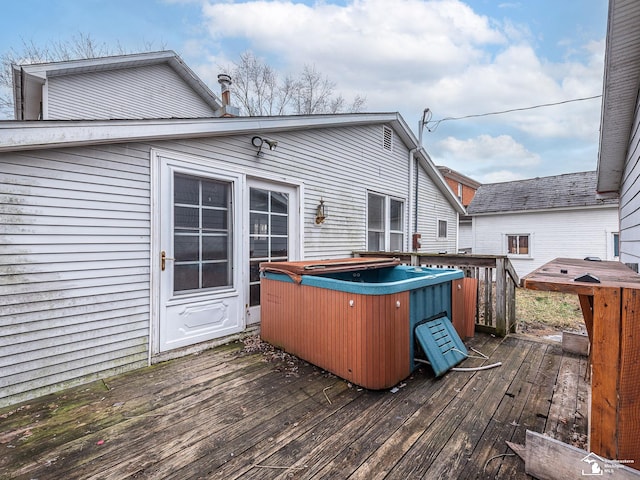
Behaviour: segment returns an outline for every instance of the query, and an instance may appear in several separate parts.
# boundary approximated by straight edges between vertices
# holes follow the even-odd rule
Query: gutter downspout
[[[24,78],[25,76],[24,69],[21,65],[20,68],[20,103],[19,112],[20,110],[19,117],[21,118],[16,118],[16,120],[24,120],[24,100],[25,102],[24,95],[24,88],[25,82]],[[18,117],[18,115],[15,116]]]
[[[417,179],[415,166],[417,166],[417,159],[414,158],[416,152],[418,151],[419,147],[417,147],[410,150],[408,155],[409,177],[409,188],[408,195],[409,201],[408,210],[408,226],[410,235],[407,236],[407,251],[411,251],[413,238],[412,234],[417,230],[417,216],[414,215],[414,209],[417,214]],[[412,225],[414,225],[414,232],[411,232]]]

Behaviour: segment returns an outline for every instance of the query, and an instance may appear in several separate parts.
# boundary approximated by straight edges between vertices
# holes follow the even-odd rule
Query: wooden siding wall
[[[53,150],[0,155],[0,285],[0,407],[74,384],[146,365],[149,321],[149,160],[120,151],[116,162],[111,147],[88,149]]]
[[[46,105],[45,119],[116,119],[212,117],[214,112],[208,104],[186,84],[170,66],[165,64],[142,67],[48,78],[47,84],[48,100]]]
[[[425,253],[433,253],[446,252],[452,254],[457,252],[457,225],[458,219],[454,207],[447,201],[442,193],[428,176],[424,170],[420,168],[418,175],[418,194],[419,198],[418,207],[418,232],[422,235],[421,239],[422,243],[419,251]],[[447,221],[447,239],[438,238],[438,220],[443,220]]]
[[[620,262],[640,265],[640,102],[637,103],[625,167],[620,195]]]
[[[604,260],[610,260],[608,249],[610,245],[608,237],[617,231],[618,220],[617,207],[613,205],[608,207],[559,211],[494,215],[478,215],[473,217],[473,253],[483,255],[506,255],[506,245],[505,234],[530,234],[531,257],[509,256],[510,260],[520,278],[551,260],[561,257],[582,259],[588,256],[596,256]]]

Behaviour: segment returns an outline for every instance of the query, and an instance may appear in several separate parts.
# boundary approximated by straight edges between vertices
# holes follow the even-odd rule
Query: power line
[[[582,101],[590,100],[603,97],[600,95],[594,95],[596,96],[585,97],[574,99],[566,100],[558,102],[542,104],[526,107],[517,108],[506,110],[493,112],[478,114],[473,114],[457,117],[447,117],[437,120],[432,121],[428,119],[424,124],[429,132],[434,132],[442,122],[447,121],[458,120],[496,115],[520,111],[530,110],[535,109],[552,106]],[[428,125],[430,124],[434,125],[431,127]]]

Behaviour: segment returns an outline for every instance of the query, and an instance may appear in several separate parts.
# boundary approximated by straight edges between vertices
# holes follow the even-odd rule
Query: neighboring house
[[[471,203],[477,190],[482,185],[478,182],[458,172],[444,166],[437,167],[451,189],[461,202],[466,209]],[[473,241],[472,234],[472,220],[470,216],[466,215],[462,215],[459,220],[458,243],[458,251],[465,253],[472,253],[472,245]]]
[[[458,215],[465,211],[399,114],[393,113],[277,117],[89,119],[0,122],[0,283],[0,407],[76,384],[119,373],[225,342],[260,321],[259,263],[264,261],[347,257],[357,250],[411,250],[413,232],[422,234],[422,252],[455,251]],[[164,80],[131,73],[139,67],[120,56],[119,68],[110,72],[110,84],[119,83],[117,73],[123,74],[122,89],[140,92],[140,83],[162,85]],[[212,96],[203,89],[184,87],[185,95],[203,96],[206,104]],[[92,82],[95,95],[108,104],[110,95],[101,95],[100,82]],[[43,112],[51,112],[51,101],[51,92],[43,97]],[[217,115],[228,113],[229,105],[210,105]],[[161,104],[153,115],[171,117],[173,105],[163,112]],[[87,75],[102,71],[93,59]],[[177,77],[163,69],[172,85]],[[71,83],[82,84],[79,71]],[[47,72],[43,87],[52,79]],[[57,63],[55,72],[66,71]],[[31,105],[28,94],[22,104]]]
[[[607,39],[605,54],[605,67],[598,165],[597,192],[601,198],[619,198],[620,238],[620,261],[637,271],[640,260],[640,104],[639,98],[640,78],[640,3],[633,1],[610,0]]]
[[[596,172],[592,171],[485,185],[480,186],[468,210],[473,220],[473,252],[479,254],[508,255],[519,276],[523,276],[557,257],[583,258],[597,257],[603,260],[612,260],[618,258],[618,204],[616,199],[598,199],[595,192]]]

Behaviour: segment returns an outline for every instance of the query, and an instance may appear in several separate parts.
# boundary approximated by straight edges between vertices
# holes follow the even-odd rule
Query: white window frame
[[[384,194],[368,190],[367,195],[366,228],[366,250],[371,251],[378,251],[378,249],[371,250],[369,243],[369,196],[372,195],[380,197],[384,200],[383,204],[384,210],[383,219],[384,223],[382,231],[378,230],[373,230],[384,234],[384,249],[381,251],[391,251],[391,234],[400,234],[402,238],[400,242],[401,247],[400,250],[392,250],[395,251],[402,251],[404,247],[406,240],[405,226],[406,222],[406,200],[402,198]],[[391,202],[393,201],[399,202],[401,206],[402,217],[401,222],[401,230],[391,230]]]
[[[504,235],[504,244],[505,252],[508,257],[521,258],[533,258],[533,247],[532,249],[533,241],[533,234],[529,233],[509,233]],[[528,252],[523,254],[524,253],[509,253],[509,237],[513,237],[517,237],[518,251],[519,249],[519,237],[528,237]]]
[[[445,219],[440,219],[440,218],[436,220],[436,238],[440,240],[447,239],[448,237],[448,221]],[[443,236],[440,235],[440,222],[444,222],[445,226],[445,235]]]

